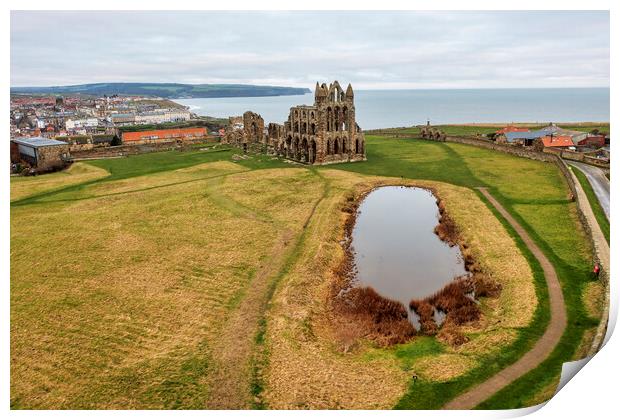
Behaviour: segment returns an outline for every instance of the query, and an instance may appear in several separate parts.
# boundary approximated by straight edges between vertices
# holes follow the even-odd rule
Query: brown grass
[[[481,311],[477,303],[466,295],[473,293],[475,285],[472,279],[467,276],[463,276],[457,278],[438,292],[428,298],[421,300],[412,300],[409,307],[417,313],[420,319],[421,332],[428,335],[434,335],[439,331],[439,338],[450,345],[457,346],[467,341],[461,332],[458,330],[457,326],[479,320],[481,315]],[[435,310],[440,310],[446,314],[446,318],[440,330],[436,324],[433,317]]]
[[[295,197],[294,203],[271,200],[271,208],[263,207],[263,202],[238,204],[226,193],[230,184],[242,190],[270,175],[272,171],[254,171],[252,177],[226,178],[220,183],[205,180],[149,189],[145,188],[190,180],[189,171],[171,171],[151,177],[138,177],[84,188],[84,195],[113,192],[119,194],[83,200],[11,208],[11,399],[18,407],[31,408],[206,408],[214,386],[208,380],[221,369],[236,378],[237,370],[241,372],[240,386],[245,392],[249,375],[247,359],[232,367],[221,359],[217,343],[227,343],[227,322],[246,309],[244,299],[259,297],[265,292],[266,282],[258,281],[266,266],[279,260],[279,242],[287,230],[301,232],[305,218],[320,195],[320,187],[308,188],[305,195],[294,195],[296,183],[305,181],[306,170],[298,169],[280,173],[284,181],[265,195],[288,194]],[[256,314],[243,312],[251,327],[235,329],[237,339],[226,349],[228,353],[238,351],[243,340],[253,341],[252,322]],[[277,214],[287,211],[296,212],[285,224],[261,217],[257,211]],[[196,172],[194,176],[203,177],[202,171],[224,175],[234,168],[215,163]]]
[[[415,329],[408,319],[408,313],[405,307],[400,303],[380,296],[372,287],[354,287],[339,294],[334,303],[334,307],[340,317],[348,317],[347,328],[352,324],[358,324],[353,330],[359,334],[358,338],[366,338],[372,340],[380,346],[387,346],[408,342],[415,334]],[[339,334],[351,340],[351,329],[338,328]]]
[[[452,219],[447,215],[444,204],[441,200],[437,200],[437,204],[440,215],[440,219],[438,225],[434,229],[434,231],[438,236],[441,240],[447,243],[451,246],[457,245],[459,237],[458,229],[456,225]],[[436,195],[436,190],[432,192]]]

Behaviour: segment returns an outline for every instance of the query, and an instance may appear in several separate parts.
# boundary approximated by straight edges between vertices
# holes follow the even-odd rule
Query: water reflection
[[[411,299],[422,299],[437,292],[456,277],[467,273],[460,251],[457,246],[451,247],[437,237],[433,230],[440,220],[435,196],[428,190],[420,188],[393,186],[385,186],[372,191],[363,201],[359,207],[359,212],[352,234],[352,244],[357,272],[356,284],[362,286],[370,286],[383,296],[403,303],[408,310]],[[445,314],[436,311],[434,318],[439,326],[443,321]],[[410,320],[418,327],[417,317],[416,313],[410,313]]]

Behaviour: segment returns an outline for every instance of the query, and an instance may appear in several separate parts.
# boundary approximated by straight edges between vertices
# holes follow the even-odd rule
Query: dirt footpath
[[[472,409],[512,382],[536,367],[548,357],[558,343],[567,325],[567,319],[564,300],[559,280],[552,264],[523,228],[489,192],[486,188],[479,188],[482,193],[515,230],[538,261],[543,269],[549,293],[551,316],[550,322],[544,334],[538,341],[535,346],[517,361],[477,386],[462,394],[445,405],[443,409]]]

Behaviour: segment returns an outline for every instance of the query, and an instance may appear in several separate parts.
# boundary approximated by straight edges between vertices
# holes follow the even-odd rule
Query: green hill
[[[233,84],[189,84],[167,83],[97,83],[95,84],[88,84],[64,86],[36,87],[11,87],[11,94],[36,94],[59,95],[74,95],[78,94],[99,96],[108,95],[142,95],[169,98],[211,98],[234,97],[250,97],[296,95],[302,95],[311,91],[306,88]]]

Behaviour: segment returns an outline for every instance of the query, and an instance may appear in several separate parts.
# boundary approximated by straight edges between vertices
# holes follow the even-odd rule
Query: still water
[[[433,231],[439,220],[439,214],[435,196],[428,190],[419,188],[392,186],[386,186],[374,190],[362,201],[352,235],[352,244],[357,272],[357,286],[372,286],[380,295],[401,302],[408,308],[411,299],[421,299],[433,294],[452,281],[455,276],[467,274],[458,245],[451,247],[440,239]]]
[[[421,90],[355,90],[356,115],[358,123],[362,129],[370,129],[409,126],[425,123],[428,117],[432,124],[502,122],[561,122],[610,121],[610,103],[609,88],[565,88],[563,89],[465,89]],[[175,99],[175,101],[189,107],[196,114],[217,117],[226,117],[243,114],[246,110],[251,110],[262,115],[266,122],[276,122],[281,123],[287,119],[290,107],[303,104],[310,105],[314,103],[314,93],[304,95],[272,97],[214,98]]]

